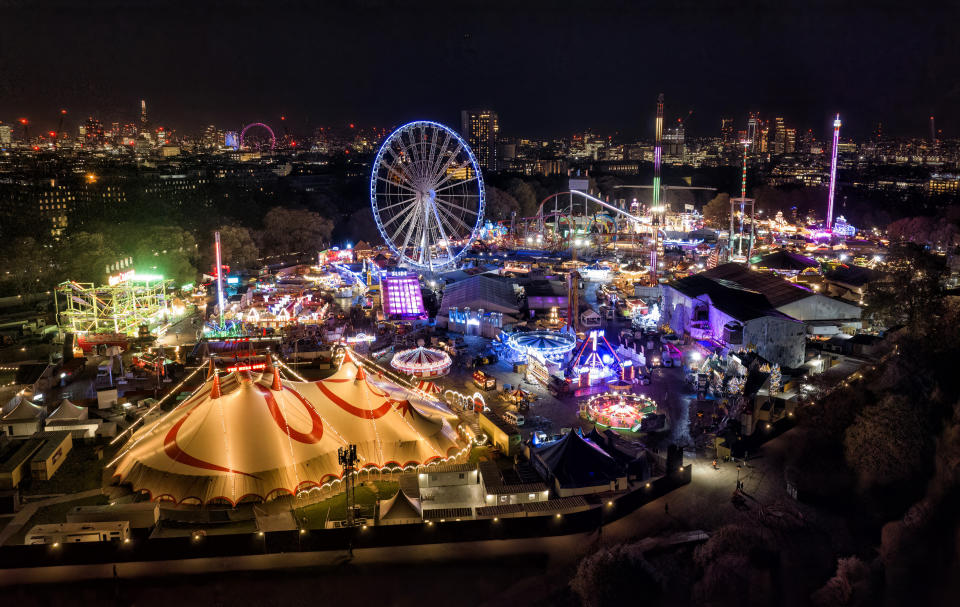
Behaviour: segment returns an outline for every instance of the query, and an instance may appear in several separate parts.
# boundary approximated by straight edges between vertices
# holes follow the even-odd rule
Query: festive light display
[[[506,342],[509,347],[524,358],[533,351],[543,357],[557,359],[576,348],[576,338],[570,333],[554,331],[531,331],[514,333],[508,337]]]
[[[384,313],[388,316],[406,319],[421,318],[425,316],[425,309],[418,278],[414,276],[386,276],[381,279],[382,295],[382,304]]]
[[[443,375],[448,371],[452,363],[449,355],[440,350],[422,347],[405,350],[396,353],[391,361],[391,366],[401,372],[418,377],[435,377]]]
[[[604,426],[614,429],[637,431],[642,421],[643,416],[657,411],[657,403],[650,398],[642,395],[608,393],[592,397],[582,409],[586,417],[598,425]]]
[[[591,385],[608,378],[617,375],[620,362],[614,349],[605,338],[603,330],[592,330],[588,335],[576,357],[572,366],[574,373],[581,378],[587,373]],[[602,343],[608,353],[602,353],[600,347]]]

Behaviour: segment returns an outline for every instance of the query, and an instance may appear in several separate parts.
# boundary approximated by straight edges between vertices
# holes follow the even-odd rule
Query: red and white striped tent
[[[338,461],[338,449],[349,444],[356,444],[360,468],[408,467],[455,460],[467,452],[448,420],[423,415],[407,400],[398,399],[368,380],[366,371],[347,358],[332,378],[314,382],[281,381],[278,372],[270,368],[261,375],[243,371],[222,377],[211,376],[199,390],[161,420],[135,433],[118,461],[114,477],[138,491],[148,492],[152,499],[197,504],[259,502],[313,488],[339,479],[343,473]]]
[[[439,394],[443,392],[443,390],[440,386],[433,382],[428,380],[422,380],[417,383],[417,389],[425,393],[430,394]]]
[[[417,377],[436,377],[446,374],[452,363],[449,355],[443,351],[420,346],[416,348],[399,351],[393,356],[390,365],[399,371]]]

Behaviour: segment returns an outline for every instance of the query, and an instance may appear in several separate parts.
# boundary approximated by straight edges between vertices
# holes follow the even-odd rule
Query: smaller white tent
[[[80,407],[74,404],[68,399],[63,399],[55,410],[47,418],[48,424],[51,420],[64,421],[76,421],[88,419],[88,409],[84,407]]]
[[[40,427],[44,412],[43,408],[21,398],[18,404],[11,410],[0,418],[0,425],[4,434],[15,436],[28,436],[40,431]]]

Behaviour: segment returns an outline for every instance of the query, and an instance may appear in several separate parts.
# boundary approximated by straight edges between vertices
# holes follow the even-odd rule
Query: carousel
[[[582,415],[596,424],[617,430],[628,430],[637,431],[644,416],[656,412],[657,408],[656,402],[646,396],[634,394],[607,393],[592,397],[586,404],[581,406]]]
[[[416,348],[399,351],[393,357],[390,364],[394,369],[415,377],[426,378],[438,377],[446,374],[451,366],[452,362],[448,354],[440,350],[420,346]]]
[[[538,330],[526,332],[517,332],[510,335],[506,341],[507,345],[517,356],[519,360],[525,360],[528,354],[533,352],[538,354],[545,359],[558,360],[562,358],[576,347],[576,336],[572,333],[560,331]]]

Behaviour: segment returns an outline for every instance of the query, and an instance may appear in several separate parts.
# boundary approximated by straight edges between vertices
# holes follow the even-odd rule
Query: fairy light
[[[221,395],[217,399],[220,415],[223,435],[224,449],[228,463],[228,467],[231,471],[235,470],[231,456],[230,447],[226,425],[226,418],[223,406],[223,395],[221,386]],[[230,472],[231,486],[231,492],[232,500],[235,504],[237,497],[236,484],[236,473]],[[218,381],[218,377],[215,372],[214,381]]]
[[[166,395],[156,402],[149,409],[109,443],[111,446],[115,444],[128,433],[132,431],[143,419],[158,408],[185,384],[196,375],[199,370],[203,368],[202,364],[191,373],[174,388],[169,391]]]

